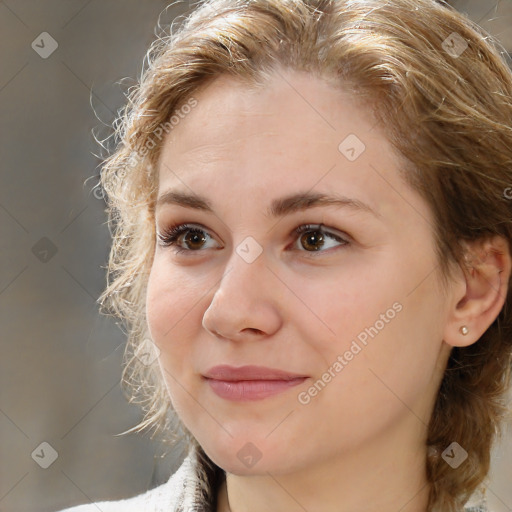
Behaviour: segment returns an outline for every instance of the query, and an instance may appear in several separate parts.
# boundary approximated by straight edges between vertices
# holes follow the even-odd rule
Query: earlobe
[[[462,276],[457,283],[464,291],[462,297],[460,292],[453,292],[453,300],[450,306],[451,310],[445,327],[444,340],[448,345],[461,347],[470,345],[478,340],[498,316],[505,302],[508,290],[508,285],[511,273],[511,257],[508,242],[502,237],[496,236],[491,239],[465,244],[467,248],[466,258],[467,268],[462,269]]]

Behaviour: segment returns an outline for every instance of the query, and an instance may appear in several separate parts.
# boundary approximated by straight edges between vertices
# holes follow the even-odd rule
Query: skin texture
[[[475,342],[500,312],[510,272],[510,257],[485,248],[505,247],[500,239],[482,249],[485,258],[482,274],[459,272],[446,291],[440,284],[434,248],[432,215],[425,201],[399,177],[400,160],[370,115],[353,98],[310,74],[279,70],[265,89],[254,91],[228,77],[222,76],[196,95],[198,105],[166,136],[159,164],[159,196],[170,189],[203,195],[212,203],[213,213],[171,204],[158,205],[155,217],[156,233],[179,223],[193,223],[204,231],[205,243],[180,243],[187,253],[175,253],[176,246],[157,245],[147,286],[147,318],[152,338],[161,351],[159,362],[175,410],[212,460],[227,472],[227,486],[220,491],[219,510],[237,512],[426,511],[428,491],[424,469],[426,427],[451,347]],[[216,396],[201,375],[216,364],[268,366],[307,376],[305,383],[259,401],[233,402]],[[378,215],[339,206],[319,206],[274,219],[264,214],[272,200],[297,192],[336,193],[367,203]],[[314,252],[307,236],[292,233],[300,225],[324,223],[325,231],[348,240],[348,244],[326,237]],[[365,150],[353,162],[337,147],[352,133],[365,144]],[[349,360],[343,356],[360,333],[377,324],[378,332]],[[250,236],[264,251],[250,264],[236,250]],[[331,379],[306,405],[299,398],[331,367]],[[245,447],[258,461],[249,467],[238,452]],[[332,371],[340,354],[345,362],[341,371]],[[463,337],[458,328],[466,324],[471,333]]]

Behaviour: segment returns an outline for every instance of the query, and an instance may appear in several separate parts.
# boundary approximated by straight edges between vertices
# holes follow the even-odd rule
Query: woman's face
[[[432,214],[424,201],[399,178],[399,159],[374,121],[350,96],[308,74],[282,71],[264,89],[255,92],[224,76],[194,96],[197,103],[166,136],[159,164],[159,202],[155,213],[156,231],[162,235],[175,225],[188,225],[169,246],[157,244],[148,284],[146,313],[152,338],[160,350],[159,362],[175,410],[212,460],[229,472],[240,474],[287,473],[372,448],[377,451],[391,439],[400,439],[404,446],[420,447],[448,353],[447,345],[442,342],[449,293],[442,294],[435,257]],[[272,369],[236,373],[235,369],[251,365]]]

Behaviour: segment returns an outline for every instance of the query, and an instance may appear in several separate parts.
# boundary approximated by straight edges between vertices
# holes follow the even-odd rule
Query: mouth
[[[251,366],[233,367],[226,365],[220,365],[210,369],[202,376],[215,394],[224,399],[234,401],[246,401],[259,400],[270,397],[285,391],[304,382],[309,377],[302,375],[288,372],[276,369],[258,366]]]

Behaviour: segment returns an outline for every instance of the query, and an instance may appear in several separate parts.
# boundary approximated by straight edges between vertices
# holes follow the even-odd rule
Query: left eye
[[[179,253],[196,252],[205,248],[204,245],[209,239],[214,240],[206,231],[199,227],[188,224],[183,224],[174,226],[157,235],[161,245],[167,247],[174,246],[174,250]],[[325,230],[322,224],[316,225],[308,224],[299,226],[292,232],[297,238],[296,242],[300,242],[305,251],[298,250],[301,252],[325,252],[321,249],[328,249],[337,243],[341,246],[348,245],[349,241],[343,237]]]
[[[306,252],[318,252],[322,249],[331,241],[337,242],[342,246],[350,244],[347,239],[330,232],[324,230],[323,225],[313,225],[309,224],[300,226],[294,230],[294,233],[299,236],[298,241],[302,244],[302,247],[308,246],[312,251],[307,250]]]

